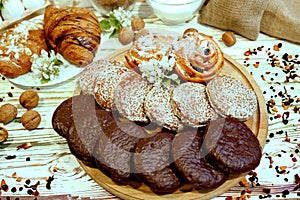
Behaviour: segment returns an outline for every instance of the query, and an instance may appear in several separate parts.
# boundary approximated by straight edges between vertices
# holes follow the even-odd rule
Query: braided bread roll
[[[55,51],[59,53],[70,62],[78,66],[84,66],[92,62],[101,40],[101,33],[102,33],[99,22],[95,14],[90,10],[86,8],[72,7],[65,7],[57,8],[53,6],[48,6],[45,11],[44,18],[44,26],[46,39],[49,44]]]

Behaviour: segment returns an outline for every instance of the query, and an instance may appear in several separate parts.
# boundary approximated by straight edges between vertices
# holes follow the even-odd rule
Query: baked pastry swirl
[[[203,83],[207,82],[216,76],[220,72],[223,67],[224,59],[223,54],[220,48],[211,36],[206,35],[197,31],[193,30],[194,31],[185,31],[183,35],[178,38],[178,39],[173,41],[172,46],[171,52],[169,54],[174,56],[176,60],[175,70],[176,70],[179,76],[185,80],[193,82],[199,82]]]
[[[160,33],[153,33],[149,32],[148,34],[142,35],[136,40],[133,43],[132,47],[129,49],[128,54],[125,58],[128,64],[133,68],[137,68],[139,64],[143,61],[149,61],[150,59],[161,60],[163,56],[165,56],[169,50],[170,49],[170,45],[174,38],[173,36],[167,35]]]
[[[90,10],[86,8],[72,7],[66,7],[56,8],[53,6],[48,6],[45,11],[44,18],[44,24],[45,34],[47,41],[52,48],[57,52],[64,56],[67,60],[76,65],[80,66],[84,66],[92,62],[94,58],[96,52],[101,40],[101,30],[99,22],[95,14]]]

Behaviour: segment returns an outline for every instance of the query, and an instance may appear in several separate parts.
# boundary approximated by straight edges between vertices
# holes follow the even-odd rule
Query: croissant
[[[101,32],[100,24],[95,14],[90,10],[86,8],[72,7],[65,7],[57,8],[51,5],[46,8],[44,15],[44,25],[45,35],[47,42],[55,51],[59,53],[70,62],[78,66],[84,66],[92,62],[94,58],[99,45],[101,40]]]

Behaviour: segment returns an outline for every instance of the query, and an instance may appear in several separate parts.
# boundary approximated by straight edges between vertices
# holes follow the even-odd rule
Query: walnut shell
[[[37,111],[33,110],[29,110],[27,111],[22,115],[21,120],[22,125],[28,130],[32,130],[36,128],[37,128],[41,121],[41,117],[39,113]]]
[[[0,143],[4,142],[4,140],[5,142],[8,137],[8,132],[5,128],[1,127],[0,128]]]
[[[3,105],[0,108],[0,122],[4,123],[5,124],[9,123],[10,122],[16,118],[18,112],[16,107],[13,105],[8,103]]]
[[[38,93],[32,90],[27,90],[25,91],[21,94],[19,98],[19,102],[24,108],[31,109],[37,106],[39,101],[39,97]]]

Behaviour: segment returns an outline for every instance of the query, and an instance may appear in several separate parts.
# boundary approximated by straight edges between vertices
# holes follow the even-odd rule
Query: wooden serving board
[[[199,199],[210,199],[224,193],[231,188],[237,184],[240,180],[244,178],[247,173],[231,175],[229,179],[222,185],[217,188],[212,190],[202,189],[198,190],[194,190],[190,192],[183,192],[179,190],[171,194],[159,195],[154,193],[145,185],[143,185],[137,189],[135,189],[130,186],[121,186],[116,184],[108,177],[99,170],[98,169],[89,167],[85,165],[79,160],[79,162],[85,171],[101,186],[113,194],[123,199],[132,200],[144,199],[146,200],[150,199],[153,200],[164,199],[181,200],[186,199],[190,200]],[[261,146],[264,147],[266,140],[268,128],[268,117],[266,105],[262,94],[260,89],[248,71],[242,66],[237,62],[230,57],[226,55],[224,55],[225,58],[224,67],[220,74],[228,74],[240,80],[244,83],[250,88],[255,91],[258,101],[258,108],[255,113],[246,123],[248,127],[252,129],[253,133],[257,136]],[[124,61],[124,56],[127,52],[129,48],[125,48],[117,51],[107,58],[121,61]]]

